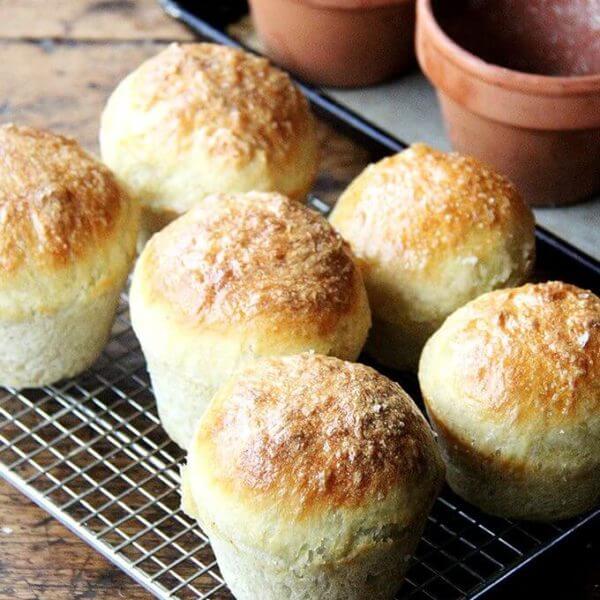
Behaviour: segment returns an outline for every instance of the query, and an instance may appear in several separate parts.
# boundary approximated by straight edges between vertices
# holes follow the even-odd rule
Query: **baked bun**
[[[400,369],[416,369],[420,353],[426,340],[454,310],[482,293],[498,288],[517,285],[526,280],[534,261],[534,218],[511,183],[474,158],[436,151],[423,144],[415,144],[406,150],[370,166],[354,180],[340,198],[330,218],[332,224],[350,244],[357,257],[366,264],[365,281],[373,314],[373,327],[366,348],[381,364]]]
[[[415,550],[431,506],[443,482],[443,465],[430,428],[417,407],[401,387],[369,367],[311,353],[292,356],[266,358],[247,366],[219,390],[202,418],[190,445],[187,465],[183,471],[183,507],[207,532],[224,578],[238,600],[324,599],[337,600],[391,599],[402,582],[410,554]]]
[[[120,292],[134,259],[139,216],[138,206],[129,199],[108,170],[90,156],[73,140],[47,132],[8,124],[0,128],[0,384],[18,388],[44,385],[81,372],[97,358],[108,338],[114,318]]]
[[[270,65],[267,60],[233,48],[205,43],[180,45],[175,43],[144,63],[121,82],[111,96],[102,116],[100,142],[103,160],[114,170],[131,194],[141,202],[143,209],[143,227],[147,233],[152,233],[193,206],[208,194],[218,192],[277,191],[297,199],[303,199],[313,183],[318,164],[318,150],[314,121],[305,98],[285,73]]]
[[[549,282],[485,294],[455,312],[426,344],[420,363],[419,378],[428,413],[438,438],[447,467],[448,482],[457,493],[486,512],[510,518],[546,520],[570,517],[595,506],[600,500],[600,299],[592,293],[561,282]]]
[[[132,323],[146,357],[162,423],[169,436],[182,447],[186,447],[196,422],[216,390],[242,364],[259,356],[297,353],[308,350],[354,360],[363,346],[370,324],[370,313],[362,277],[346,244],[323,217],[305,206],[278,194],[252,192],[246,194],[212,195],[201,200],[196,207],[155,235],[146,246],[136,265],[130,296]]]

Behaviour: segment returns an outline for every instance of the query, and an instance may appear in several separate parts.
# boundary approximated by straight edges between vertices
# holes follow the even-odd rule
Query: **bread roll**
[[[238,600],[324,599],[337,600],[392,599],[401,582],[443,479],[443,465],[429,426],[409,396],[396,384],[367,366],[309,353],[264,359],[247,366],[219,390],[200,422],[189,449],[188,462],[183,471],[183,507],[207,532],[225,580]]]
[[[144,238],[193,206],[208,194],[218,192],[277,191],[296,199],[303,199],[313,183],[318,164],[318,149],[314,123],[306,99],[286,74],[270,65],[267,60],[230,47],[201,43],[184,45],[174,44],[144,63],[121,82],[110,97],[102,116],[100,136],[102,158],[120,178],[131,195],[142,203]]]
[[[530,210],[510,183],[474,158],[436,151],[422,144],[415,144],[406,150],[370,166],[354,180],[340,198],[330,218],[332,224],[350,244],[356,255],[366,264],[365,279],[373,316],[373,327],[366,349],[381,363],[394,368],[416,370],[420,353],[425,342],[451,312],[486,291],[521,284],[530,273],[534,260],[534,220]]]
[[[107,341],[114,318],[120,292],[132,264],[139,222],[139,207],[127,197],[108,169],[86,154],[74,140],[47,132],[8,124],[0,127],[0,384],[19,388],[44,385],[77,374],[95,361]]]
[[[447,467],[448,482],[457,493],[486,512],[510,518],[545,520],[571,517],[595,506],[600,500],[600,299],[592,293],[561,282],[552,282],[487,293],[454,312],[426,344],[420,363],[419,378],[428,413],[437,433]]]
[[[217,388],[242,364],[259,356],[296,353],[310,350],[354,360],[363,346],[370,324],[370,313],[363,280],[348,247],[323,217],[301,204],[275,193],[248,193],[209,196],[150,240],[138,261],[133,278],[130,297],[132,323],[146,357],[162,423],[170,437],[182,447],[186,447],[196,422]]]

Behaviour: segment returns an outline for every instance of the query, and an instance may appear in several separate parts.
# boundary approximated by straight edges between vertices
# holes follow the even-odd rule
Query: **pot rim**
[[[422,25],[430,30],[432,41],[448,59],[458,67],[487,82],[502,87],[522,91],[532,92],[538,95],[546,95],[550,96],[559,95],[596,94],[600,91],[600,74],[569,76],[557,76],[534,74],[507,68],[486,61],[465,49],[447,35],[434,16],[430,0],[418,0],[418,18],[422,21]]]
[[[416,4],[416,0],[287,0],[296,4],[303,4],[315,8],[341,10],[343,11],[362,10],[367,10],[404,5],[405,4]]]

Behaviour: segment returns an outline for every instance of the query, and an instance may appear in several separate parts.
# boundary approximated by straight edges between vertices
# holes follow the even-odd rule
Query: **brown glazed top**
[[[306,99],[287,74],[272,66],[267,60],[239,50],[221,45],[202,43],[198,44],[172,44],[167,49],[145,62],[135,73],[137,93],[136,97],[142,111],[161,110],[164,103],[167,107],[159,123],[163,135],[168,132],[182,144],[190,141],[189,134],[201,129],[207,134],[206,141],[209,151],[235,158],[248,157],[257,149],[263,150],[268,158],[283,158],[295,137],[304,131],[308,122],[312,122]]]
[[[565,423],[600,414],[600,299],[591,292],[559,281],[539,284],[529,284],[519,288],[496,291],[482,296],[465,307],[464,322],[453,332],[452,343],[454,365],[460,365],[461,381],[464,394],[492,410],[490,414],[502,419],[509,418],[516,422]]]
[[[153,237],[139,259],[147,301],[163,303],[189,324],[227,326],[261,317],[284,326],[292,321],[302,321],[317,325],[322,332],[332,330],[340,318],[356,304],[362,284],[361,276],[347,245],[323,217],[314,211],[279,194],[251,192],[246,194],[215,194],[204,199],[194,208]]]
[[[10,124],[0,126],[0,272],[13,273],[26,262],[43,265],[50,270],[62,267],[111,234],[127,199],[109,170],[89,155],[72,139],[28,127]]]
[[[218,486],[235,494],[248,494],[281,502],[301,517],[316,507],[354,507],[374,499],[383,500],[390,491],[405,484],[415,491],[440,478],[442,470],[429,426],[410,398],[399,385],[366,366],[310,353],[285,357],[265,359],[245,369],[218,395],[206,414],[193,442],[208,460]]]
[[[475,158],[455,153],[441,152],[418,142],[402,152],[384,159],[366,169],[342,195],[340,209],[334,211],[332,221],[343,226],[343,231],[350,227],[344,214],[345,204],[349,201],[348,213],[351,217],[351,235],[353,249],[359,257],[375,258],[384,263],[398,263],[403,269],[421,272],[435,257],[464,246],[472,231],[499,231],[510,237],[526,231],[531,237],[533,256],[533,216],[513,185],[509,181]],[[354,212],[349,208],[355,202]]]

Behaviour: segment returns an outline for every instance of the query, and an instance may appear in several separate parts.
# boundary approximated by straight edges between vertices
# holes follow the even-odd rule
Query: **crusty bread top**
[[[347,245],[323,217],[312,210],[279,194],[254,192],[245,194],[218,194],[205,198],[194,208],[153,237],[143,251],[136,271],[135,284],[142,292],[146,303],[159,304],[176,319],[191,326],[229,327],[261,317],[284,327],[291,322],[313,323],[324,334],[334,329],[340,318],[354,307],[364,290],[360,274]]]
[[[295,136],[305,130],[307,121],[312,122],[306,99],[287,74],[271,65],[267,60],[237,49],[215,44],[199,43],[195,44],[172,44],[159,54],[145,62],[134,74],[138,112],[158,111],[163,117],[158,123],[164,134],[179,139],[181,145],[197,129],[205,131],[207,148],[211,152],[239,159],[251,157],[256,150],[262,150],[268,158],[284,158],[290,145],[296,143]]]
[[[102,242],[113,233],[128,200],[109,170],[89,155],[72,139],[28,127],[9,124],[0,127],[0,270],[6,275],[16,272],[23,264],[42,265],[46,270],[58,269],[68,264]]]
[[[331,222],[351,244],[358,257],[396,264],[404,270],[418,273],[421,278],[430,265],[436,266],[435,259],[468,244],[473,231],[479,231],[477,246],[488,236],[492,242],[492,231],[501,231],[517,240],[525,235],[530,255],[526,259],[530,264],[533,259],[533,216],[513,185],[506,179],[473,157],[438,151],[420,143],[366,168],[350,185],[342,195],[331,216]],[[474,246],[471,251],[475,257],[482,251]]]
[[[315,511],[320,512],[336,507],[356,507],[365,503],[381,501],[397,486],[417,486],[412,492],[418,496],[417,488],[442,475],[432,435],[428,425],[410,398],[400,386],[366,366],[310,353],[262,360],[246,368],[216,396],[192,442],[194,452],[199,453],[210,467],[214,484],[237,497],[269,498],[285,505],[299,517]]]
[[[429,409],[439,418],[443,418],[450,406],[461,402],[460,397],[472,407],[467,412],[475,419],[483,419],[489,422],[506,422],[530,430],[548,429],[558,425],[575,426],[592,418],[597,421],[600,417],[600,299],[591,292],[565,283],[555,281],[492,292],[479,297],[454,313],[426,345],[421,361],[420,378]],[[440,379],[444,381],[444,387],[440,388]]]

